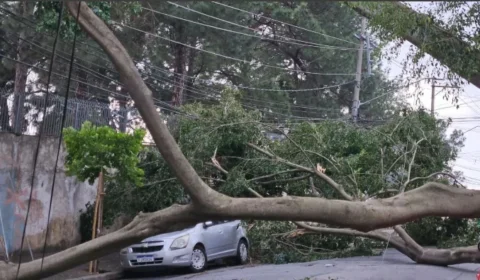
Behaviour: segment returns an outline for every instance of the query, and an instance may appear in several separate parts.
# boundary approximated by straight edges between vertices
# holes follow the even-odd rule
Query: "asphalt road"
[[[392,249],[385,252],[383,256],[367,257],[357,257],[341,259],[323,260],[306,263],[295,263],[280,265],[241,266],[235,267],[223,267],[210,269],[205,272],[198,274],[188,274],[183,272],[167,275],[164,273],[158,273],[154,275],[135,276],[135,278],[127,278],[133,280],[217,280],[314,280],[407,280],[411,279],[454,280],[476,280],[476,275],[480,270],[480,264],[464,264],[447,267],[440,267],[415,264],[405,256]]]

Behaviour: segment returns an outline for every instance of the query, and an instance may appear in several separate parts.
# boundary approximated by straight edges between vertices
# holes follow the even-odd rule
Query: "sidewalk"
[[[53,276],[43,279],[46,280],[65,280],[69,279],[82,277],[92,275],[88,273],[89,262],[85,264],[81,265],[69,270]],[[114,253],[114,254],[109,255],[99,259],[99,272],[110,272],[117,271],[121,269],[120,264],[120,260],[118,254]]]
[[[44,278],[42,280],[65,280],[75,278],[83,277],[93,275],[88,273],[89,263],[83,264],[71,269],[50,277]],[[112,272],[121,270],[120,261],[118,253],[113,253],[115,254],[108,255],[99,259],[99,272]],[[28,252],[24,252],[22,256],[22,262],[26,263],[27,262],[31,261],[31,257]],[[41,259],[41,253],[36,252],[34,255],[35,260]],[[11,260],[18,263],[18,255]],[[53,254],[55,252],[47,252],[46,256]]]

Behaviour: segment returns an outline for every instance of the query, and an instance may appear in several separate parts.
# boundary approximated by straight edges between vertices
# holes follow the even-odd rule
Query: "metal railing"
[[[0,132],[9,132],[17,134],[30,135],[38,135],[39,131],[39,126],[43,118],[43,111],[46,105],[47,107],[46,115],[44,120],[43,135],[50,136],[59,136],[62,128],[61,126],[64,108],[65,99],[56,95],[50,95],[46,103],[44,96],[31,94],[25,97],[21,97],[13,94],[4,94],[0,96]],[[64,127],[72,127],[79,129],[85,121],[89,121],[95,125],[108,125],[116,128],[125,127],[132,121],[129,117],[136,115],[136,109],[132,108],[128,108],[112,109],[108,103],[70,98],[67,103],[66,117]],[[23,107],[17,105],[23,103]]]

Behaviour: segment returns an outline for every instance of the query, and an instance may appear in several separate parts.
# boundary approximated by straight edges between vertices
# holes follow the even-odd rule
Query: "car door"
[[[236,254],[236,252],[238,244],[238,229],[240,224],[240,220],[226,220],[222,225],[225,237],[225,247],[221,249],[223,249],[225,255],[231,256]]]
[[[216,221],[212,222],[208,226],[204,226],[202,234],[202,241],[205,246],[206,253],[209,260],[212,260],[221,257],[223,250],[224,252],[225,240],[224,233],[221,227],[221,222]],[[207,223],[204,224],[207,225]]]

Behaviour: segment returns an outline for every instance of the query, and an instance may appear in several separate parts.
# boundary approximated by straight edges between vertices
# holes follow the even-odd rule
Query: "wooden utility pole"
[[[432,79],[431,94],[431,116],[434,117],[435,107],[435,78]]]
[[[431,116],[434,117],[435,111],[435,95],[441,92],[436,93],[435,90],[435,88],[453,88],[457,89],[460,88],[456,86],[438,85],[437,86],[436,81],[441,81],[444,79],[432,78],[431,101]]]
[[[104,185],[103,170],[99,174],[97,189],[97,193],[95,205],[93,221],[92,230],[92,240],[96,238],[98,231],[102,228],[103,224],[103,198],[105,194],[104,191]],[[90,261],[89,268],[89,273],[98,273],[98,260]]]
[[[361,26],[360,42],[358,52],[356,71],[355,85],[354,92],[352,110],[352,117],[354,122],[357,122],[360,103],[359,97],[361,80],[363,60],[363,56],[365,36],[366,22],[366,18],[362,17]]]

